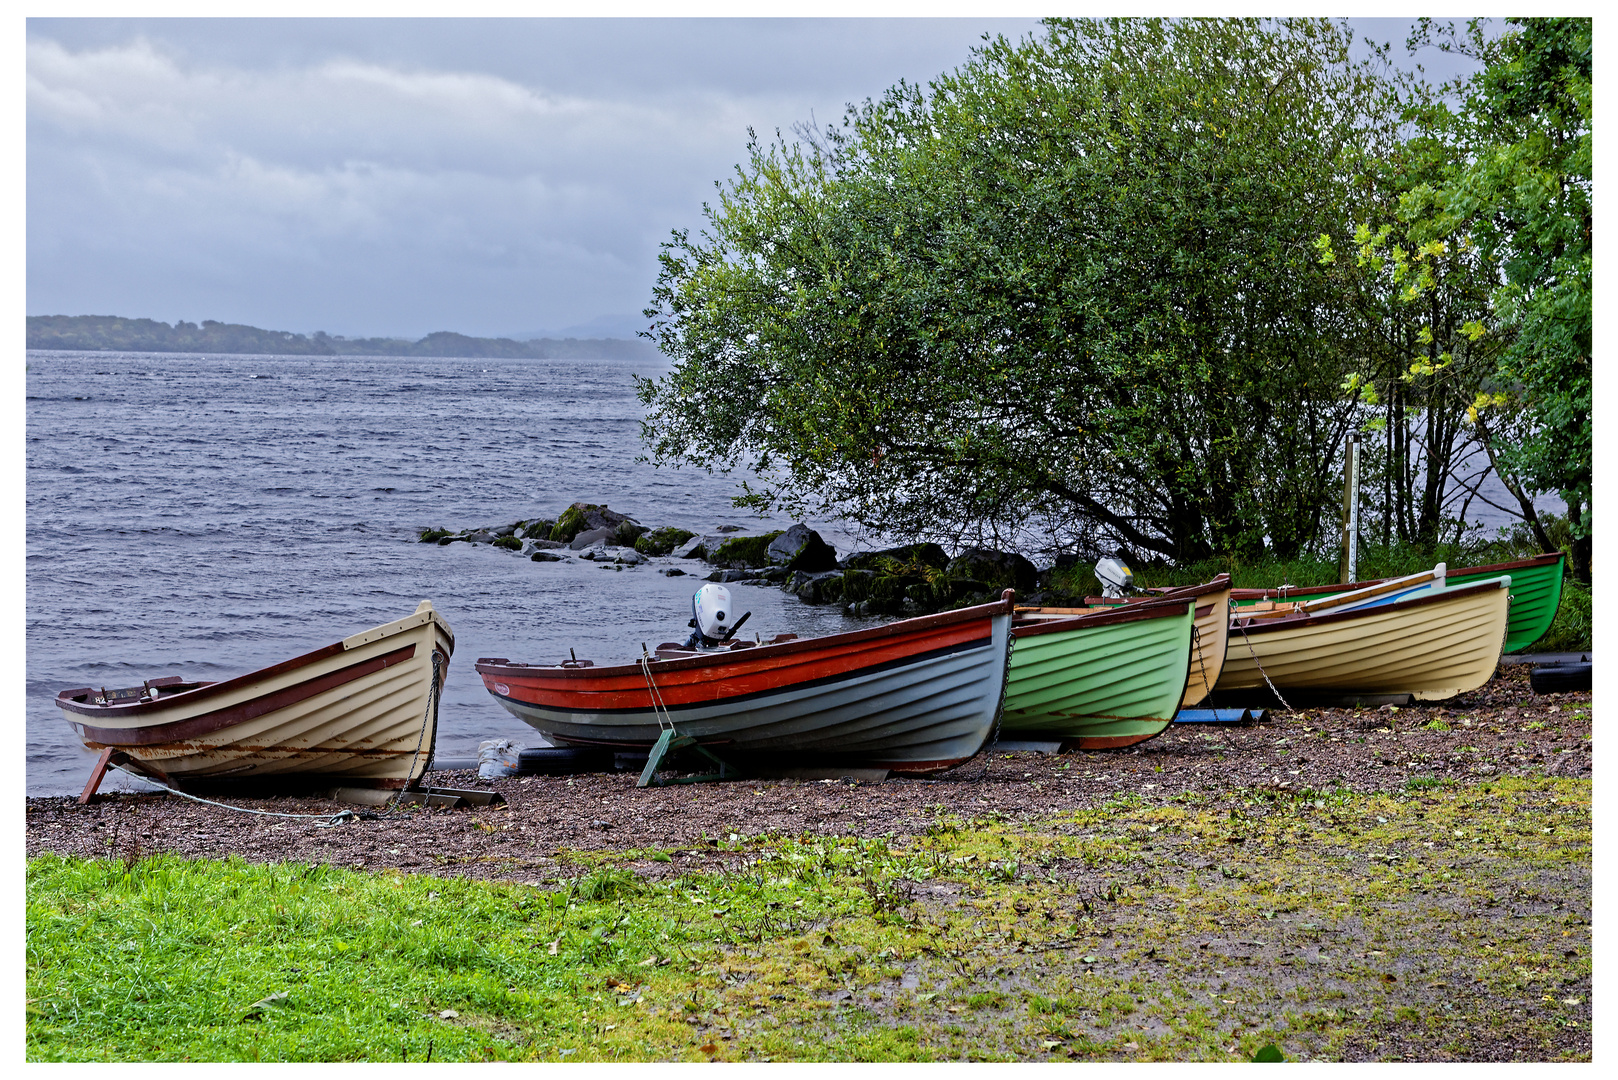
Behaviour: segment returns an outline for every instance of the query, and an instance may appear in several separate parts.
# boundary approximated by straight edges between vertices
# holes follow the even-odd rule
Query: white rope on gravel
[[[259,810],[234,806],[190,794],[160,783],[150,777],[133,772],[115,764],[111,767],[135,779],[154,785],[165,791],[193,801],[238,812],[276,817],[302,819],[318,819],[321,823],[318,827],[332,827],[348,821],[358,820],[358,815],[351,811],[345,810],[330,814],[302,814]]]

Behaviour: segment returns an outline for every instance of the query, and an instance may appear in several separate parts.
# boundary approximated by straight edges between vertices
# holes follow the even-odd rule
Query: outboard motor
[[[732,619],[733,607],[730,593],[723,585],[707,584],[697,590],[693,597],[693,615],[688,624],[694,631],[685,645],[688,649],[714,648],[730,640],[736,631],[749,616],[750,611],[739,618]]]
[[[1095,567],[1095,572],[1102,589],[1102,596],[1109,598],[1122,598],[1133,589],[1133,575],[1131,570],[1121,559],[1114,556],[1107,556],[1098,561]]]

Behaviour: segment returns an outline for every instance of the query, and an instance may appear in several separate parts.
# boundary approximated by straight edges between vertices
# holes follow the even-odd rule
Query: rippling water
[[[441,710],[440,756],[472,755],[482,738],[505,736],[530,746],[540,739],[491,700],[471,666],[480,655],[543,662],[568,655],[628,661],[645,643],[684,638],[694,577],[662,577],[658,565],[698,565],[674,559],[618,572],[588,562],[536,563],[499,549],[416,544],[419,528],[496,524],[557,513],[575,499],[608,504],[644,523],[710,531],[718,526],[785,527],[731,509],[732,479],[636,464],[640,410],[630,376],[662,374],[657,362],[203,356],[29,353],[27,379],[27,790],[36,795],[79,791],[93,761],[61,718],[53,697],[66,686],[128,686],[164,674],[214,680],[244,673],[411,613],[421,598],[431,598],[458,636]],[[828,633],[868,624],[768,588],[736,588],[751,631]],[[836,528],[810,522],[843,552],[852,541]],[[114,775],[107,786],[137,786]]]

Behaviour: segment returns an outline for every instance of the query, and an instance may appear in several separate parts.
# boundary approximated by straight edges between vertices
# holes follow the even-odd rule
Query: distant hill
[[[27,348],[81,351],[179,352],[235,354],[302,355],[363,355],[440,357],[567,359],[643,359],[657,356],[656,348],[645,340],[608,338],[544,338],[521,342],[506,338],[478,338],[451,332],[435,332],[417,341],[383,338],[347,338],[319,332],[309,335],[206,320],[199,325],[181,320],[172,325],[145,318],[52,315],[27,317]]]

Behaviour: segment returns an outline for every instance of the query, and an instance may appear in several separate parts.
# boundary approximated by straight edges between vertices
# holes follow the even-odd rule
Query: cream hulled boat
[[[1215,687],[1218,692],[1266,689],[1267,682],[1278,690],[1347,694],[1408,694],[1419,700],[1440,700],[1479,688],[1492,677],[1502,651],[1510,609],[1510,576],[1504,576],[1464,585],[1447,585],[1441,564],[1434,572],[1309,602],[1240,609],[1230,620],[1229,641],[1223,671]]]
[[[188,682],[177,676],[153,679],[130,689],[81,688],[61,691],[56,702],[87,747],[103,752],[81,801],[88,800],[109,764],[126,764],[165,783],[256,780],[301,777],[380,787],[405,787],[419,780],[434,754],[439,696],[454,644],[453,630],[425,599],[413,614],[275,665],[219,682]]]

